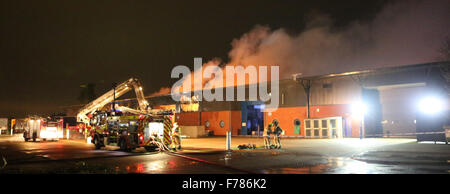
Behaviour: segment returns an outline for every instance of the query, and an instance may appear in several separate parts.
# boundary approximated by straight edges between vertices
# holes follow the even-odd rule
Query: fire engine
[[[35,116],[33,116],[26,119],[25,118],[26,124],[26,126],[24,130],[23,136],[25,141],[29,141],[31,138],[34,142],[38,139],[43,141],[50,140],[59,140],[59,138],[63,138],[63,119],[57,118],[46,118]]]
[[[153,114],[142,114],[138,115],[130,114],[126,115],[117,112],[113,115],[109,112],[98,112],[92,120],[91,141],[97,150],[106,145],[117,146],[124,151],[130,151],[136,148],[143,147],[148,151],[154,151],[158,149],[166,149],[162,143],[164,127],[164,120],[171,120],[171,112],[162,113],[157,115]]]
[[[137,78],[130,78],[113,89],[91,102],[81,109],[77,115],[77,120],[84,123],[90,127],[90,138],[96,149],[100,149],[106,145],[119,146],[121,150],[128,151],[140,147],[145,147],[149,152],[157,149],[167,149],[161,140],[163,135],[164,127],[164,123],[171,123],[173,118],[173,113],[169,111],[150,109],[148,103],[145,99],[142,86]],[[113,102],[112,111],[98,111],[103,107],[134,88],[140,110],[138,110],[127,107],[116,106]]]

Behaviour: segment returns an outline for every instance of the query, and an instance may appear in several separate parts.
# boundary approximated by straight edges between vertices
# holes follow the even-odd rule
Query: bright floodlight
[[[353,103],[351,106],[351,110],[353,115],[356,116],[361,116],[367,113],[367,104],[363,102],[359,101],[360,102]]]
[[[430,114],[437,113],[443,110],[444,106],[443,100],[436,97],[427,97],[423,99],[422,99],[419,104],[419,107],[422,112]]]

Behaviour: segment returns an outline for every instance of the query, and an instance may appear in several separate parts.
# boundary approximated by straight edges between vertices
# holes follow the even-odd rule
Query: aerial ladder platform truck
[[[155,110],[150,108],[148,103],[145,99],[141,83],[135,78],[131,78],[118,85],[113,89],[91,102],[81,109],[77,115],[77,120],[90,126],[90,138],[96,149],[109,145],[114,146],[119,146],[122,151],[130,151],[139,147],[143,147],[148,151],[154,151],[158,149],[167,149],[167,147],[161,143],[162,141],[165,123],[173,123],[173,112],[169,111]],[[128,108],[130,107],[117,106],[113,102],[113,111],[98,111],[103,107],[131,90],[135,91],[138,104],[138,109]]]

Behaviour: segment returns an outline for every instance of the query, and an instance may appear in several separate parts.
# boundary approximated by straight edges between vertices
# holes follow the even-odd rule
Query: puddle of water
[[[329,157],[325,163],[318,164],[314,165],[307,165],[296,168],[273,168],[261,171],[264,173],[275,174],[321,174],[325,173],[334,174],[369,174],[377,172],[377,169],[375,169],[375,165],[371,165],[364,162],[353,160],[349,158],[335,157]]]
[[[319,174],[325,172],[326,168],[327,168],[327,164],[320,164],[318,165],[300,168],[284,168],[272,169],[264,170],[263,173],[272,174]]]

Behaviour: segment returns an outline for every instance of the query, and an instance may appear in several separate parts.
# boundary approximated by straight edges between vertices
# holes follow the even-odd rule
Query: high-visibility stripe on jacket
[[[170,134],[173,126],[172,122],[172,118],[171,120],[170,116],[165,116],[164,121],[164,137],[163,141],[165,145],[169,146],[171,143],[171,138]]]

